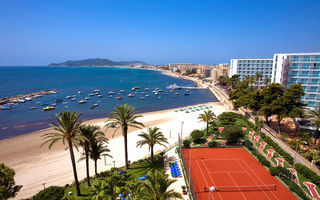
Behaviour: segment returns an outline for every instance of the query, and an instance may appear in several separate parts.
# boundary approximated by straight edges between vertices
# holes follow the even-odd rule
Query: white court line
[[[226,172],[233,173],[243,173],[247,171],[244,170],[240,170],[242,171],[211,171],[213,172],[209,171],[211,172],[207,171],[210,173],[228,173]]]
[[[255,176],[256,176],[259,181],[260,179],[260,181],[263,185],[267,185],[259,178],[261,177],[257,176],[255,172],[242,160],[241,160],[247,167],[254,175]],[[247,172],[248,176],[258,185],[259,185],[251,175]],[[280,199],[273,193],[272,189],[270,192],[271,192],[273,196],[277,199]],[[270,199],[269,195],[264,191],[263,191],[266,196]],[[240,163],[238,164],[245,170]]]
[[[204,161],[202,159],[203,164],[205,167],[209,177],[210,177],[211,180],[214,185],[216,186],[216,185],[213,180],[211,175],[210,174],[209,172],[208,174],[208,170],[206,165]],[[222,199],[220,192],[218,192],[219,197]]]
[[[227,173],[228,175],[232,181],[238,189],[239,190],[238,193],[239,191],[244,198],[245,199],[247,199],[244,195],[240,190],[240,189],[232,177],[228,171]]]
[[[197,163],[203,178],[205,181],[207,186],[210,186],[205,178],[205,177],[201,168],[199,164],[199,162],[197,159]],[[212,192],[210,197],[213,196]],[[222,200],[221,196],[220,197]],[[213,200],[213,197],[212,198]]]

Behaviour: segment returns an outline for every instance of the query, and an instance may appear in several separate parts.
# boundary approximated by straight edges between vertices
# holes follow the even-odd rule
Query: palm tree
[[[97,163],[98,159],[101,159],[101,156],[107,156],[112,158],[112,156],[107,153],[111,151],[107,148],[106,144],[108,144],[108,139],[106,138],[97,138],[99,139],[94,139],[90,141],[89,155],[92,160],[94,160],[95,170],[95,174],[97,177]]]
[[[263,77],[261,73],[256,73],[255,78],[255,79],[257,86],[257,91],[259,88],[259,80]]]
[[[315,106],[314,109],[309,109],[307,110],[307,114],[306,114],[308,118],[309,118],[313,125],[314,124],[316,128],[314,135],[314,141],[315,139],[314,144],[318,143],[317,142],[317,138],[319,134],[320,122],[320,106]],[[320,150],[320,141],[319,143],[318,150]]]
[[[152,172],[148,171],[146,180],[141,183],[141,190],[140,190],[138,195],[138,199],[145,200],[166,200],[174,198],[178,199],[182,199],[182,198],[181,194],[176,192],[172,189],[168,190],[169,186],[173,184],[177,180],[172,180],[168,178],[168,174],[167,176],[163,171],[160,171],[156,170]]]
[[[128,127],[132,127],[139,128],[144,127],[144,125],[136,120],[138,118],[143,116],[136,113],[134,106],[133,108],[132,106],[125,104],[122,105],[117,105],[114,109],[108,116],[109,120],[107,124],[105,125],[109,128],[116,127],[114,134],[118,128],[122,128],[122,134],[124,138],[125,156],[125,161],[126,169],[128,169],[128,158],[127,139]]]
[[[206,132],[207,136],[208,134],[209,123],[214,121],[216,120],[216,116],[215,116],[214,112],[210,111],[212,110],[208,110],[206,111],[205,109],[204,113],[200,114],[198,118],[199,119],[204,122],[206,122],[207,127],[206,128]]]
[[[53,122],[49,125],[53,128],[53,130],[58,132],[49,133],[42,135],[42,136],[45,141],[46,142],[43,142],[41,146],[45,144],[49,143],[49,150],[57,141],[62,140],[63,144],[68,143],[68,147],[72,164],[75,183],[77,193],[77,197],[81,195],[80,190],[77,173],[75,160],[73,148],[73,145],[76,145],[78,141],[81,137],[79,133],[79,129],[82,123],[79,119],[81,115],[76,112],[64,111],[66,112],[60,112],[59,115],[56,115],[56,120],[57,118],[58,123]]]
[[[89,159],[90,143],[94,142],[96,140],[104,140],[105,138],[103,132],[99,131],[99,126],[95,126],[89,125],[88,126],[82,125],[84,126],[80,126],[80,135],[83,137],[79,140],[79,144],[83,149],[84,153],[86,162],[86,169],[87,183],[89,187],[90,185],[89,164]],[[79,159],[82,160],[83,158]]]
[[[165,143],[168,144],[168,141],[160,130],[160,128],[156,127],[150,127],[149,126],[147,134],[146,132],[143,132],[137,136],[139,136],[142,138],[141,140],[137,142],[137,147],[141,147],[146,144],[149,146],[149,150],[151,151],[151,160],[153,163],[154,155],[154,146],[157,144],[164,146],[165,146]]]
[[[271,81],[270,78],[266,77],[263,81],[266,86],[267,87],[268,87]]]

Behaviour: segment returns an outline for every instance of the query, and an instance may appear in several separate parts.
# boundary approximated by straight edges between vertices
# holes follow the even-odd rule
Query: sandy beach
[[[16,171],[15,179],[17,184],[23,185],[22,189],[19,193],[16,199],[26,198],[31,196],[43,189],[42,183],[46,183],[46,187],[54,185],[61,186],[72,183],[73,179],[71,163],[68,151],[65,150],[66,146],[62,146],[62,142],[58,143],[49,150],[47,146],[40,147],[43,141],[41,137],[44,133],[51,132],[51,129],[47,129],[40,131],[0,141],[0,162],[4,162],[8,166],[12,168]],[[160,128],[169,141],[170,145],[175,143],[178,139],[177,135],[182,131],[182,136],[185,137],[193,130],[197,128],[204,128],[205,124],[197,119],[198,115],[204,111],[198,111],[193,113],[175,112],[174,109],[160,111],[147,113],[143,113],[143,117],[138,120],[147,126],[141,130],[133,129],[129,129],[129,134],[128,138],[129,144],[129,160],[134,161],[140,159],[149,155],[147,146],[140,148],[136,148],[136,142],[140,139],[136,136],[142,131],[146,131],[146,127],[155,126]],[[112,168],[114,160],[117,167],[124,165],[124,154],[123,141],[120,130],[115,133],[114,138],[112,135],[114,130],[109,129],[105,133],[106,137],[110,139],[109,146],[113,158],[106,158],[106,166],[103,158],[98,161],[98,171],[103,171]],[[212,110],[218,115],[226,110],[222,104],[218,102],[213,102],[205,104],[213,106]],[[78,176],[80,180],[85,178],[85,162],[81,161],[77,163]],[[102,118],[83,122],[86,124],[98,125],[105,131],[104,127],[106,118]],[[90,174],[94,175],[94,163],[90,160]],[[80,157],[81,149],[80,152],[74,151],[77,161]],[[164,149],[164,147],[155,146],[155,152]]]

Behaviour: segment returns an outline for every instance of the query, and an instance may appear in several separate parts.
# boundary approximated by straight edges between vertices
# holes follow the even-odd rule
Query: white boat
[[[141,100],[145,99],[143,98],[145,97],[140,97]]]
[[[98,89],[97,89],[93,91],[96,92],[94,93],[99,92],[100,94],[100,90]]]
[[[71,98],[71,96],[67,96],[64,98],[69,99]]]
[[[86,97],[83,99],[88,100],[90,99],[90,97]]]
[[[144,96],[149,97],[148,93],[147,95]]]
[[[112,95],[109,95],[108,98],[112,98]]]
[[[172,85],[167,86],[167,89],[181,89],[181,86],[177,86],[176,84],[172,84]]]
[[[156,95],[158,95],[158,92],[153,93]]]
[[[88,102],[85,100],[81,100],[77,103],[82,104],[84,104]]]
[[[78,95],[72,95],[73,99],[74,98]]]
[[[118,92],[123,93],[125,92],[125,90],[121,90]]]
[[[33,99],[30,97],[26,97],[25,100],[30,101]]]
[[[135,95],[132,93],[130,93],[126,96],[130,97],[134,97]]]
[[[81,91],[76,92],[79,94],[80,94],[83,92]]]
[[[99,94],[98,97],[98,98],[102,98],[103,96]]]
[[[145,91],[149,91],[149,88],[145,88]]]
[[[75,101],[76,99],[77,98],[72,98],[71,101]]]
[[[87,95],[89,96],[95,96],[95,94],[91,93],[89,94]]]
[[[113,91],[109,91],[108,94],[111,95],[115,93]]]

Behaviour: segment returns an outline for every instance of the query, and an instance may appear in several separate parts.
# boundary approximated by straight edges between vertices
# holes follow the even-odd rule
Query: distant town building
[[[203,78],[207,78],[211,76],[211,72],[212,68],[203,68],[202,71],[202,76]]]
[[[177,71],[178,68],[181,71],[179,72],[186,73],[187,69],[188,70],[196,69],[196,65],[195,64],[185,63],[173,63],[169,64],[169,70],[175,71],[173,70]]]
[[[230,77],[236,74],[240,75],[240,80],[244,80],[246,75],[247,76],[254,76],[259,73],[263,77],[259,79],[258,84],[260,86],[265,86],[264,79],[268,77],[271,81],[273,63],[273,59],[231,59],[230,66]]]
[[[309,107],[320,106],[320,53],[281,53],[279,54],[275,54],[273,60],[274,60],[273,64],[272,81],[273,82],[279,83],[286,87],[289,87],[293,84],[301,84],[301,85],[305,92],[305,94],[302,99],[303,103],[307,104]]]
[[[217,67],[213,69],[212,68],[211,74],[211,78],[213,82],[218,82],[219,77],[222,76],[229,76],[229,73],[230,69],[229,64],[227,65],[220,65],[219,63],[218,67]]]

